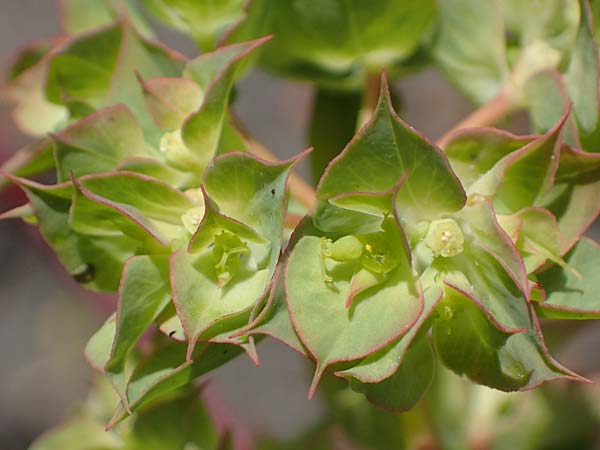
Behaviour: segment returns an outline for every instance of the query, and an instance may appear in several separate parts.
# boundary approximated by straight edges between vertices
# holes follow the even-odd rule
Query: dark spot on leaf
[[[223,350],[223,354],[227,354],[228,350]]]
[[[176,332],[176,330],[174,330],[169,333],[169,337],[172,337]]]
[[[88,283],[94,279],[95,275],[95,267],[90,264],[86,264],[84,268],[79,272],[72,275],[75,281],[82,284]]]
[[[274,197],[276,192],[275,189],[271,189],[271,193],[272,197]]]

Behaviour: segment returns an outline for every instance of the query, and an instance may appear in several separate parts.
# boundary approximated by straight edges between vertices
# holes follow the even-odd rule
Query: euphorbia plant
[[[588,381],[551,358],[545,343],[539,318],[592,319],[600,316],[596,267],[600,259],[599,245],[583,235],[600,211],[600,159],[595,151],[598,114],[598,59],[591,9],[587,1],[525,2],[480,2],[445,0],[438,2],[382,1],[367,5],[357,1],[274,1],[231,2],[187,1],[96,2],[62,1],[68,37],[24,50],[13,65],[5,92],[14,102],[17,125],[40,139],[3,165],[3,176],[26,191],[29,202],[2,215],[35,223],[68,272],[88,289],[118,293],[117,309],[91,339],[85,352],[89,362],[109,379],[120,401],[108,427],[175,396],[165,407],[175,409],[189,383],[244,351],[257,363],[256,341],[266,335],[279,340],[316,363],[309,398],[325,373],[336,376],[381,409],[398,412],[411,410],[427,392],[438,364],[476,383],[503,391],[523,391],[557,379]],[[240,129],[229,109],[234,84],[254,62],[283,75],[313,81],[319,88],[312,133],[315,176],[327,165],[314,191],[290,172],[310,151],[280,162]],[[463,91],[483,106],[434,145],[400,118],[386,77],[398,77],[434,60]],[[142,11],[192,36],[205,52],[190,60],[154,42]],[[516,108],[528,108],[537,134],[519,136],[487,126]],[[124,427],[101,448],[134,448]],[[429,407],[443,406],[444,371],[440,369]],[[343,416],[353,409],[329,393],[333,408]],[[33,177],[54,169],[56,184],[42,184]],[[144,353],[136,347],[149,328],[154,329]],[[347,123],[360,129],[347,143]],[[349,428],[345,431],[365,446],[380,444],[365,442]],[[380,424],[386,414],[369,411]],[[323,440],[323,449],[341,445]],[[351,100],[358,95],[363,97],[362,107]]]

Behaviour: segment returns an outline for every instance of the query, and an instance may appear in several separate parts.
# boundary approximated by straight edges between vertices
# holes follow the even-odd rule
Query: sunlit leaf
[[[600,248],[597,243],[584,236],[565,257],[567,263],[580,274],[581,278],[570,272],[564,270],[557,265],[539,274],[538,277],[547,295],[546,300],[535,304],[537,310],[542,317],[580,319],[600,318],[600,298],[598,294],[597,268],[600,257]]]

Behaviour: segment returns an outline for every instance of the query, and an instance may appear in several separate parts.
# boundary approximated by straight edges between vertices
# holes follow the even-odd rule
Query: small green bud
[[[350,235],[341,238],[332,243],[331,240],[325,240],[324,256],[338,262],[344,262],[358,259],[363,254],[363,245],[359,239],[354,236]]]
[[[432,249],[436,256],[449,257],[455,256],[461,253],[464,249],[464,237],[462,231],[456,221],[448,218],[449,219],[442,219],[431,222],[430,226],[424,241],[427,246]]]

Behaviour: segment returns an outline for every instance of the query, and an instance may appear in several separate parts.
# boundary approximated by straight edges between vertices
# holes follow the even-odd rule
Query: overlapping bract
[[[311,396],[325,371],[349,381],[351,387],[384,408],[399,411],[411,408],[425,392],[433,375],[436,354],[447,367],[477,382],[506,391],[527,389],[554,378],[582,379],[550,358],[537,317],[597,318],[600,313],[593,262],[600,258],[599,246],[581,236],[600,211],[600,161],[597,154],[578,149],[583,108],[575,104],[575,123],[566,112],[544,135],[519,137],[491,129],[465,131],[454,136],[443,152],[402,121],[394,111],[385,77],[373,118],[329,165],[318,185],[316,207],[297,227],[285,247],[286,178],[299,158],[275,164],[235,150],[245,150],[245,141],[230,122],[227,109],[232,86],[249,55],[267,39],[232,44],[189,61],[149,40],[126,19],[106,24],[47,49],[32,48],[18,62],[8,89],[17,104],[17,117],[25,130],[37,135],[52,133],[26,152],[25,165],[5,168],[8,178],[28,192],[29,205],[5,216],[34,216],[42,234],[74,279],[94,290],[119,292],[117,311],[91,339],[85,353],[93,366],[105,372],[122,401],[110,424],[174,391],[245,351],[256,361],[255,336],[266,335],[279,339],[317,363]],[[378,47],[358,54],[352,45],[339,50],[347,60],[358,58],[363,65],[382,54]],[[135,348],[153,323],[163,332],[152,337],[152,351],[142,356]],[[58,184],[45,185],[23,178],[55,167]],[[47,121],[31,121],[29,111],[41,111]],[[586,27],[579,26],[581,46],[587,48]],[[323,54],[309,55],[309,61],[322,63]],[[405,46],[408,54],[418,42],[411,39]]]
[[[554,361],[545,346],[536,312],[593,318],[597,312],[587,293],[570,297],[567,290],[574,282],[578,291],[590,293],[590,270],[583,275],[562,258],[600,210],[596,196],[585,196],[589,206],[561,226],[564,211],[552,206],[557,188],[568,182],[562,193],[598,182],[600,174],[595,167],[596,156],[570,147],[561,139],[565,118],[548,133],[538,137],[517,137],[493,129],[461,132],[448,144],[445,155],[402,122],[392,110],[384,79],[380,101],[373,118],[328,167],[317,189],[318,204],[311,218],[297,229],[288,250],[284,288],[291,322],[283,318],[286,306],[276,297],[270,305],[274,313],[265,320],[257,321],[255,332],[274,336],[315,359],[317,366],[313,388],[325,369],[351,381],[351,386],[385,408],[399,410],[409,409],[428,387],[434,357],[426,337],[431,328],[436,353],[446,366],[476,382],[507,391],[527,389],[554,378],[583,379]],[[566,277],[566,286],[554,294],[552,283],[544,282],[543,271],[551,264]],[[598,248],[583,241],[578,245],[595,254]],[[556,174],[570,173],[570,182]],[[547,299],[540,302],[541,291],[547,292]]]

